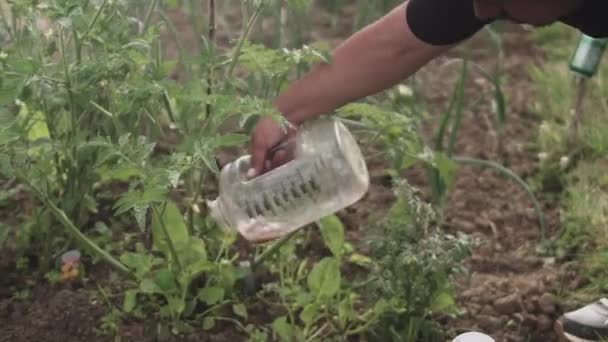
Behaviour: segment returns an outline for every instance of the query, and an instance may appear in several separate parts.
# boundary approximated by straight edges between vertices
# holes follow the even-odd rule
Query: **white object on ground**
[[[489,336],[482,333],[476,332],[468,332],[457,336],[452,342],[495,342],[495,340]]]

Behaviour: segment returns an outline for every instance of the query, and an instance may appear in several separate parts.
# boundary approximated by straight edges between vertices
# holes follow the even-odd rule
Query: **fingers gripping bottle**
[[[369,174],[362,154],[353,136],[341,122],[328,118],[321,118],[304,124],[299,129],[296,136],[295,156],[291,161],[269,172],[252,179],[248,180],[246,174],[250,167],[250,156],[246,155],[225,166],[219,175],[219,197],[208,203],[212,216],[224,229],[237,231],[246,239],[255,242],[262,242],[278,238],[330,214],[334,213],[358,201],[366,193],[369,186]]]

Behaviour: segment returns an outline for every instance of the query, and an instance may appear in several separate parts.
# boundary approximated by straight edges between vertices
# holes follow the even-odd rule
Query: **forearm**
[[[295,82],[275,100],[275,106],[292,123],[297,124],[319,115],[328,113],[348,103],[379,92],[391,87],[408,77],[434,57],[447,50],[448,47],[436,47],[423,43],[414,36],[408,27],[405,14],[406,4],[404,3],[376,22],[358,32],[333,51],[331,64],[319,64],[301,79]]]

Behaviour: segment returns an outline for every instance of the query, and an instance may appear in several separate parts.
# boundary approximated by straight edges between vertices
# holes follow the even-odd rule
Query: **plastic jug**
[[[246,155],[225,166],[219,175],[219,195],[217,199],[207,202],[212,216],[224,229],[237,231],[249,241],[262,242],[278,238],[330,214],[334,213],[358,201],[366,193],[369,186],[369,175],[362,153],[354,138],[344,124],[334,119],[324,117],[303,124],[296,133],[294,158],[289,162],[271,171],[252,179],[247,179],[246,174],[250,167],[250,156]]]

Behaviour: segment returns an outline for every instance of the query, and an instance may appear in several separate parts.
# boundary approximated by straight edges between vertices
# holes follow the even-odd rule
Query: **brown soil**
[[[456,182],[450,196],[445,229],[451,232],[463,232],[478,237],[481,242],[467,262],[471,277],[459,279],[457,301],[464,311],[460,317],[447,319],[446,328],[455,333],[473,330],[489,333],[498,341],[554,341],[555,337],[551,330],[552,322],[563,310],[558,301],[561,291],[574,289],[581,285],[581,280],[563,266],[541,257],[535,251],[539,238],[538,222],[527,195],[518,185],[492,171],[464,165],[459,169]],[[465,113],[457,149],[458,155],[494,160],[506,165],[523,178],[534,174],[537,163],[534,153],[526,147],[535,137],[538,120],[527,108],[534,97],[534,90],[525,72],[525,65],[539,60],[540,56],[526,40],[526,33],[519,29],[515,29],[505,37],[506,60],[503,67],[508,78],[504,88],[508,96],[508,116],[504,136],[503,154],[497,153],[496,142],[489,103],[483,103],[474,111],[469,110]],[[34,290],[32,304],[21,304],[9,298],[11,291],[4,291],[6,283],[0,282],[0,333],[0,341],[109,341],[94,332],[109,309],[93,286],[90,290],[80,289],[41,287]],[[436,119],[447,104],[457,73],[457,66],[440,68],[446,60],[442,58],[433,62],[418,73],[426,85],[425,94],[432,117],[425,131],[430,132],[436,127]],[[339,214],[346,223],[349,240],[356,242],[364,233],[365,226],[356,222],[364,220],[373,212],[387,208],[391,204],[392,194],[382,177],[374,177],[370,191],[363,201]],[[120,334],[126,341],[153,341],[155,334],[145,327],[144,322],[127,321],[122,323]],[[467,46],[473,47],[475,62],[490,67],[494,61],[493,50],[481,35]],[[543,199],[543,208],[549,235],[559,230],[559,213],[554,203]],[[194,341],[235,341],[242,340],[234,333],[229,331],[215,336],[198,333],[188,339]],[[479,77],[474,77],[467,85],[468,98],[474,99],[482,91],[488,92],[491,85]],[[426,192],[425,175],[419,170],[412,170],[406,174],[409,181]],[[9,274],[9,265],[14,261],[5,255],[0,257],[0,274]],[[369,165],[373,175],[382,165]]]

